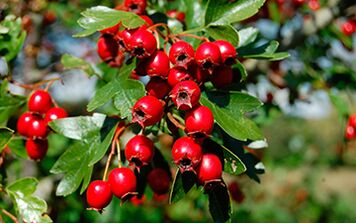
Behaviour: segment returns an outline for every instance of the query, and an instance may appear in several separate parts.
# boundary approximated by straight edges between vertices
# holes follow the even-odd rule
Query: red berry
[[[136,135],[127,142],[125,149],[125,156],[127,160],[131,163],[135,164],[138,167],[149,164],[152,160],[154,153],[154,145],[152,141],[150,139],[143,135]]]
[[[189,68],[187,67],[194,62],[194,48],[188,43],[184,41],[180,41],[173,43],[170,49],[169,56],[169,58],[172,64],[173,64],[177,67],[180,67],[185,69]]]
[[[167,77],[170,66],[169,58],[168,57],[165,52],[161,51],[157,51],[145,62],[145,66],[147,75],[152,76],[159,76],[163,78]]]
[[[223,40],[218,40],[212,43],[219,47],[221,55],[222,62],[226,65],[230,66],[231,65],[235,64],[236,62],[237,53],[235,48],[230,42]]]
[[[193,81],[189,80],[185,81],[183,81],[176,84],[172,90],[170,97],[172,98],[172,100],[179,110],[188,110],[195,106],[199,101],[201,93],[199,86]]]
[[[147,82],[146,88],[147,94],[153,96],[157,98],[162,99],[168,94],[171,88],[170,87],[166,80],[164,80],[158,77],[152,77],[148,83]]]
[[[160,121],[163,115],[163,108],[162,104],[156,97],[150,96],[144,96],[136,102],[132,110],[132,115],[133,117],[132,122],[136,122],[142,126],[150,126],[155,124]]]
[[[188,80],[192,80],[192,76],[186,71],[182,69],[176,68],[172,68],[169,70],[168,77],[168,84],[172,87],[173,87],[178,83],[182,81]]]
[[[190,137],[186,136],[180,138],[174,142],[172,149],[172,156],[173,160],[178,167],[179,167],[182,172],[187,171],[192,171],[197,167],[201,160],[202,156],[202,149],[200,145],[194,141],[195,140]]]
[[[114,60],[118,53],[119,46],[118,44],[113,37],[114,36],[108,35],[102,35],[99,39],[97,43],[97,50],[98,54],[103,61],[108,62]]]
[[[210,183],[208,182],[214,181],[221,180],[223,167],[221,162],[218,156],[214,155],[216,154],[207,153],[202,156],[202,159],[200,164],[197,169],[197,173],[198,179],[201,184]]]
[[[183,12],[178,11],[174,9],[175,10],[168,10],[166,14],[167,16],[167,17],[171,18],[176,19],[182,23],[186,22],[185,21],[185,13]]]
[[[146,26],[150,26],[154,25],[154,23],[151,18],[150,18],[146,15],[140,15],[141,18],[145,21],[145,25],[142,26],[148,25]]]
[[[126,9],[126,10],[140,15],[140,14],[144,14],[146,9],[147,4],[146,0],[126,0],[124,1],[124,5]]]
[[[348,140],[350,140],[356,137],[356,130],[353,126],[349,125],[346,126],[345,134],[345,138]]]
[[[104,208],[111,202],[112,198],[112,194],[111,190],[110,185],[108,182],[101,180],[95,180],[90,183],[88,187],[86,192],[86,196],[87,202],[91,208],[93,208],[97,210],[101,210]]]
[[[47,135],[47,124],[41,116],[34,115],[31,122],[30,122],[28,127],[27,134],[29,137],[40,138],[45,138]]]
[[[348,124],[354,127],[355,129],[356,127],[356,114],[351,115],[349,117]]]
[[[189,72],[192,74],[193,78],[196,82],[200,84],[205,82],[208,78],[210,75],[208,71],[207,70],[203,70],[202,68],[195,64],[189,68]]]
[[[35,112],[42,114],[46,113],[51,107],[52,105],[52,99],[50,95],[47,91],[41,90],[37,90],[33,92],[29,99],[28,103],[28,107],[30,111]]]
[[[229,184],[228,189],[230,193],[232,199],[238,203],[242,203],[243,202],[245,198],[244,194],[241,189],[238,183],[237,182],[233,182]]]
[[[356,30],[356,22],[352,21],[353,20],[349,20],[345,22],[344,22],[341,27],[341,31],[346,35],[349,36],[353,34]]]
[[[48,122],[59,119],[68,117],[68,115],[66,111],[62,108],[58,107],[54,107],[52,108],[46,112],[45,117],[44,119],[46,124],[48,124]]]
[[[43,139],[34,139],[28,138],[26,141],[25,148],[26,146],[26,151],[31,160],[42,160],[45,156],[47,152],[48,148],[48,143],[47,139],[41,140]]]
[[[160,168],[156,168],[149,172],[149,173],[147,177],[147,181],[154,193],[159,194],[164,194],[168,192],[170,187],[170,183],[171,181],[170,177],[167,172],[164,169]]]
[[[130,168],[122,167],[120,168],[116,168],[111,171],[108,178],[108,181],[110,185],[112,193],[117,197],[121,199],[125,199],[128,195],[133,194],[135,193],[136,189],[137,182],[136,177],[134,173]]]
[[[138,196],[134,196],[130,198],[130,201],[133,205],[138,206],[139,206],[145,203],[147,198],[146,197],[144,194],[139,198]]]
[[[309,0],[308,5],[311,10],[316,11],[320,8],[320,4],[318,0]]]
[[[156,39],[152,33],[145,29],[141,28],[134,32],[130,39],[128,43],[128,47],[132,54],[140,59],[149,57],[155,53],[157,47],[157,43]]]
[[[234,75],[233,74],[232,68],[228,66],[219,66],[214,70],[213,74],[210,79],[213,84],[216,88],[221,88],[226,86],[232,83]]]
[[[127,50],[129,50],[128,47],[128,45],[130,41],[132,36],[138,29],[124,29],[124,30],[117,32],[117,33],[114,38],[119,44],[119,45],[123,47]]]
[[[188,135],[193,134],[199,136],[205,136],[210,135],[213,129],[214,122],[214,118],[213,114],[209,108],[205,106],[199,105],[197,105],[197,106],[187,113],[185,117],[185,130]]]
[[[18,133],[24,136],[29,136],[28,130],[34,118],[34,115],[30,112],[24,112],[19,118],[17,122],[17,129]]]
[[[116,35],[116,34],[118,31],[121,25],[121,22],[119,22],[119,23],[111,27],[105,28],[107,29],[100,30],[101,35],[102,34],[115,35]]]
[[[196,63],[204,70],[207,70],[211,75],[214,69],[214,68],[220,65],[222,61],[221,59],[221,55],[220,50],[218,46],[211,42],[204,42],[197,48],[195,56]]]

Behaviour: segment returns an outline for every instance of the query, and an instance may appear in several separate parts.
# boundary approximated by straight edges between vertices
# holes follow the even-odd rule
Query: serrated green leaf
[[[137,15],[133,13],[119,10],[112,9],[104,6],[95,6],[97,7],[92,7],[81,13],[83,17],[78,20],[78,24],[86,30],[74,36],[78,37],[82,37],[90,35],[93,33],[115,25],[121,22],[122,26],[129,29],[133,29],[142,25],[146,22]]]
[[[205,26],[214,25],[222,25],[234,23],[248,18],[252,16],[257,13],[260,7],[264,4],[265,0],[239,0],[232,3],[227,0],[209,0],[207,6],[205,16]]]
[[[240,40],[239,43],[238,47],[241,47],[249,44],[253,42],[256,38],[259,32],[257,28],[251,27],[247,27],[249,28],[242,29],[238,31],[239,39]]]
[[[277,49],[279,44],[278,42],[273,40],[273,41],[264,44],[260,46],[256,47],[251,46],[250,44],[243,47],[237,49],[238,55],[241,57],[247,58],[260,59],[277,60],[281,60],[286,58],[289,57],[289,53],[285,52],[280,52],[274,53]]]
[[[214,220],[214,222],[222,223],[227,222],[231,222],[231,216],[232,212],[231,207],[231,201],[229,196],[227,187],[226,187],[225,183],[223,183],[217,185],[211,189],[207,190],[206,193],[208,194],[209,198],[209,210]]]
[[[11,139],[13,135],[14,131],[6,127],[0,127],[0,151],[1,153],[3,149],[4,149]]]
[[[80,69],[87,73],[89,76],[96,75],[96,73],[92,66],[89,62],[85,61],[82,59],[68,54],[64,54],[61,58],[61,62],[64,67],[64,69]]]
[[[179,169],[176,172],[176,174],[172,185],[170,194],[169,201],[170,204],[175,203],[182,199],[194,186],[196,181],[196,177],[194,173],[190,172],[185,172],[182,174]]]
[[[10,197],[13,201],[16,207],[16,210],[23,221],[30,222],[47,223],[52,222],[48,215],[44,214],[47,212],[47,205],[45,201],[33,195],[36,189],[38,183],[35,178],[24,178],[18,180],[7,186],[6,191]]]
[[[211,37],[216,40],[224,40],[229,41],[232,45],[237,46],[239,42],[239,38],[237,30],[232,26],[230,25],[210,25],[212,26],[208,26],[205,30],[209,35]]]

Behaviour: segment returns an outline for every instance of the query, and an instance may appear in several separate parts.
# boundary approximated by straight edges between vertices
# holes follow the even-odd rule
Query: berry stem
[[[157,49],[160,49],[160,44],[159,33],[155,30],[153,31],[156,39],[157,45]]]
[[[12,85],[18,86],[25,89],[32,90],[38,89],[40,86],[45,84],[49,82],[52,82],[57,80],[61,80],[61,78],[51,78],[53,79],[43,80],[42,81],[32,84],[23,84],[15,81],[11,79],[8,79],[9,83],[14,84]]]
[[[122,167],[121,154],[120,145],[120,141],[118,138],[116,141],[116,145],[118,157],[118,167],[121,168]]]
[[[176,36],[181,37],[187,37],[194,38],[205,42],[209,42],[211,41],[207,38],[203,36],[198,36],[193,34],[187,33],[179,33],[177,34],[176,34],[172,37]]]
[[[180,122],[176,120],[171,112],[169,112],[168,111],[167,116],[172,123],[177,127],[183,130],[185,129],[185,126],[180,123]]]
[[[167,36],[170,35],[171,32],[170,31],[169,26],[168,28],[167,24],[163,23],[159,23],[155,24],[149,27],[148,30],[153,30],[157,28],[158,27],[162,27],[166,30],[167,34]]]
[[[2,208],[0,208],[1,212],[10,218],[13,222],[18,223],[19,223],[19,222],[16,217],[9,212]]]

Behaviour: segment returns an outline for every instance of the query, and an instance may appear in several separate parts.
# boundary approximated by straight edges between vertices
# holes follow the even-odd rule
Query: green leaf
[[[225,222],[231,222],[231,216],[232,212],[231,207],[231,203],[227,188],[225,184],[226,183],[222,183],[217,185],[211,189],[207,190],[206,191],[209,197],[209,210],[213,218],[214,222],[222,223]]]
[[[185,15],[186,13],[185,21],[188,29],[190,29],[198,27],[202,27],[204,24],[204,12],[206,5],[205,1],[199,1],[183,0],[186,7],[186,10]]]
[[[237,63],[233,65],[233,68],[237,68],[239,70],[241,77],[241,81],[246,80],[248,74],[245,67],[242,63],[237,60],[236,62]]]
[[[121,22],[122,26],[129,29],[133,29],[142,25],[146,22],[137,15],[133,13],[119,10],[112,9],[104,6],[95,6],[97,7],[92,7],[81,13],[83,17],[78,20],[78,24],[86,30],[73,36],[78,37],[84,37],[93,34],[94,32],[102,30],[106,28],[111,27]]]
[[[64,54],[61,58],[61,62],[63,65],[65,70],[66,69],[80,69],[87,73],[90,76],[96,75],[96,73],[92,66],[89,62],[85,61],[82,59],[68,54]]]
[[[6,127],[0,127],[0,151],[1,153],[3,149],[4,149],[11,139],[13,135],[14,131]]]
[[[240,94],[244,93],[234,93],[229,96],[216,95],[218,97],[211,97],[207,98],[206,96],[202,95],[200,102],[211,109],[214,115],[215,120],[224,131],[232,137],[239,140],[244,141],[248,139],[254,140],[263,139],[260,129],[257,127],[255,123],[248,119],[243,116],[243,113],[249,111],[257,106],[261,106],[261,103],[257,104],[258,99],[253,99],[254,97],[245,94],[245,97]],[[218,98],[223,101],[217,102]],[[213,102],[209,100],[209,99],[215,101]]]
[[[249,45],[247,45],[243,47],[237,49],[238,54],[240,57],[258,59],[279,60],[285,59],[285,58],[289,57],[289,53],[285,52],[280,52],[274,53],[277,49],[279,44],[278,42],[273,40],[274,41],[269,42],[257,47],[253,47]]]
[[[237,46],[239,42],[239,38],[237,30],[232,26],[230,25],[217,25],[215,26],[211,25],[213,26],[208,26],[205,30],[209,35],[211,37],[216,40],[225,40],[229,41],[232,45]]]
[[[248,18],[252,16],[257,13],[260,7],[264,4],[265,0],[239,0],[233,3],[228,0],[209,0],[206,10],[205,17],[205,26],[212,25],[222,25],[234,23]]]
[[[191,188],[195,186],[196,179],[196,175],[194,173],[186,171],[187,172],[181,173],[179,169],[178,169],[175,176],[174,181],[172,185],[170,194],[169,201],[170,204],[175,203],[182,199],[191,189]]]
[[[26,149],[24,144],[24,140],[21,138],[13,137],[9,143],[8,145],[12,153],[13,153],[19,157],[24,158],[22,159],[27,159],[28,156],[27,155]]]
[[[349,115],[350,113],[350,109],[347,102],[341,97],[338,94],[331,92],[329,94],[330,99],[332,103],[335,107],[337,111],[339,114],[340,115],[345,117]]]
[[[251,27],[247,27],[249,28],[242,29],[238,31],[239,39],[240,41],[238,47],[241,47],[249,44],[253,42],[254,42],[257,37],[258,33],[259,32],[257,28]]]
[[[7,186],[6,190],[16,207],[17,212],[23,221],[30,222],[47,223],[52,222],[48,215],[44,214],[47,212],[47,205],[45,201],[33,195],[36,189],[38,183],[35,178],[24,178],[18,180]]]

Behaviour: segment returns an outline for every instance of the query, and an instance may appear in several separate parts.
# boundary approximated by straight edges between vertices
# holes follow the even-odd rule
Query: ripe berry
[[[213,113],[211,111],[208,107],[200,105],[197,105],[197,106],[187,113],[185,117],[185,130],[188,135],[193,134],[199,136],[205,136],[210,135],[213,129],[214,121]]]
[[[231,197],[234,201],[238,203],[242,203],[243,202],[245,198],[244,194],[241,189],[238,183],[237,182],[233,182],[229,184],[228,189],[230,193]]]
[[[129,50],[128,47],[128,45],[130,41],[132,36],[137,30],[138,29],[124,29],[124,30],[117,32],[117,33],[114,38],[118,43],[121,46],[127,50]]]
[[[118,31],[121,25],[121,22],[119,22],[119,23],[111,27],[105,28],[107,29],[100,30],[101,35],[102,34],[115,35]]]
[[[147,82],[146,88],[147,94],[153,96],[157,98],[162,99],[168,94],[171,88],[170,87],[166,80],[161,79],[163,78],[156,77],[152,77],[148,83]]]
[[[154,193],[159,194],[164,194],[168,192],[170,187],[170,183],[171,181],[170,177],[167,172],[164,169],[160,168],[156,168],[149,172],[149,173],[147,177],[147,181]]]
[[[177,67],[181,67],[182,68],[187,69],[190,64],[194,62],[194,48],[188,43],[184,41],[180,41],[173,43],[170,49],[169,56],[169,58],[172,64],[173,64]]]
[[[308,5],[308,6],[311,10],[316,11],[320,8],[320,4],[318,0],[309,0]]]
[[[204,184],[208,183],[212,181],[216,181],[221,180],[223,167],[221,162],[218,156],[214,155],[216,154],[207,153],[202,156],[202,159],[200,164],[197,169],[197,175],[199,182],[199,183]]]
[[[127,142],[125,149],[125,156],[127,160],[131,163],[135,164],[138,167],[149,164],[152,160],[154,153],[154,145],[152,141],[150,139],[143,135],[136,135]]]
[[[232,68],[228,66],[219,66],[214,70],[213,74],[210,79],[213,84],[216,88],[221,88],[226,86],[232,83],[234,75],[233,74]]]
[[[219,47],[221,55],[222,62],[226,65],[229,66],[235,64],[236,62],[237,53],[235,48],[230,42],[223,40],[218,40],[212,43]]]
[[[204,42],[197,48],[195,56],[196,63],[204,70],[207,70],[211,75],[212,73],[214,68],[221,64],[221,55],[220,50],[218,46],[211,42]]]
[[[54,107],[52,108],[46,112],[45,117],[44,119],[46,124],[48,124],[48,122],[59,119],[68,117],[68,115],[66,111],[62,108],[58,107]]]
[[[349,117],[348,124],[354,127],[355,129],[356,127],[356,114],[351,115]]]
[[[174,9],[175,10],[168,10],[166,14],[167,16],[167,17],[171,18],[176,19],[182,23],[186,22],[185,21],[185,13],[183,12],[178,11]]]
[[[199,86],[193,81],[189,80],[185,81],[183,81],[176,84],[172,90],[170,97],[172,98],[172,100],[179,110],[188,110],[195,106],[199,101],[201,93]]]
[[[118,53],[119,46],[118,44],[113,37],[114,36],[108,35],[102,35],[99,39],[97,43],[97,50],[98,54],[103,61],[108,62],[114,60]]]
[[[186,137],[182,137],[175,141],[172,148],[172,157],[175,164],[180,168],[181,172],[188,171],[192,171],[197,167],[201,160],[202,156],[202,149],[200,145],[194,141],[191,137],[185,136]]]
[[[17,122],[17,129],[18,133],[24,136],[29,136],[28,131],[29,128],[34,118],[33,114],[30,112],[24,112],[19,118]]]
[[[30,111],[35,112],[42,114],[46,113],[51,107],[52,105],[52,100],[50,95],[47,91],[41,90],[37,90],[33,92],[29,99],[28,103],[28,107]]]
[[[146,67],[145,65],[147,75],[152,76],[159,76],[163,78],[168,76],[168,72],[170,67],[170,64],[169,59],[165,52],[161,51],[156,51],[145,63]]]
[[[146,9],[147,4],[146,0],[126,0],[124,1],[124,5],[126,9],[126,10],[140,15],[140,14],[144,14]]]
[[[111,171],[108,178],[108,181],[110,185],[112,193],[117,197],[121,199],[125,199],[128,195],[133,194],[134,194],[136,190],[136,186],[137,182],[136,177],[134,173],[130,168],[122,167],[120,168],[116,168]]]
[[[136,195],[137,196],[133,196],[130,198],[130,202],[135,206],[138,206],[143,205],[146,201],[147,199],[144,193],[140,198]]]
[[[182,69],[176,68],[172,68],[169,70],[168,77],[168,84],[172,87],[173,87],[178,83],[182,81],[188,80],[192,80],[192,76],[186,71]]]
[[[157,43],[156,39],[152,33],[145,29],[141,28],[134,32],[130,39],[128,43],[128,47],[132,54],[137,57],[141,59],[143,58],[147,58],[154,54],[154,51],[155,53],[157,47]]]
[[[144,96],[136,102],[132,110],[132,115],[133,117],[132,122],[136,122],[142,126],[142,127],[146,126],[150,126],[155,124],[160,121],[163,115],[163,108],[162,104],[156,97],[150,96]]]
[[[207,80],[210,75],[208,71],[206,70],[204,70],[196,64],[193,64],[189,69],[189,71],[192,75],[194,80],[199,84],[203,83]]]
[[[87,202],[91,208],[93,208],[97,210],[101,210],[104,208],[111,202],[112,198],[112,194],[111,190],[110,185],[108,182],[101,180],[95,180],[90,183],[88,187],[86,192],[86,196]]]
[[[26,151],[31,160],[42,160],[45,156],[47,152],[48,148],[48,143],[47,139],[41,140],[43,139],[34,139],[28,138],[26,141],[25,148],[26,146]]]
[[[356,137],[356,130],[353,126],[349,125],[346,126],[345,134],[345,138],[348,140],[350,140]]]
[[[356,22],[352,21],[353,20],[349,20],[345,22],[344,22],[341,27],[341,31],[346,35],[349,36],[353,34],[356,30]]]
[[[150,18],[146,15],[140,15],[141,18],[145,21],[145,25],[142,26],[150,26],[154,25],[154,23],[151,18]]]
[[[28,127],[27,134],[30,137],[41,138],[45,138],[47,135],[47,124],[41,116],[34,115],[31,122],[30,122]]]

